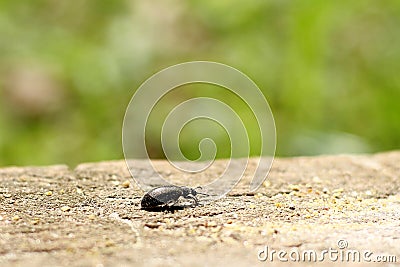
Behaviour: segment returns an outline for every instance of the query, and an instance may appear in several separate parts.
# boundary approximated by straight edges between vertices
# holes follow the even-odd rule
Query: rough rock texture
[[[367,258],[373,262],[380,256],[397,256],[380,259],[400,262],[400,151],[370,155],[355,155],[283,158],[276,158],[267,180],[256,193],[249,194],[247,190],[248,174],[226,198],[202,206],[159,212],[142,211],[139,205],[143,192],[137,188],[126,169],[124,161],[83,164],[72,170],[65,166],[35,167],[13,167],[0,169],[0,266],[219,266],[286,265],[307,266],[314,261],[302,260],[303,251],[315,250],[320,260],[323,250],[338,250],[339,254],[325,254],[323,265],[330,266],[335,257],[339,257],[335,264],[350,265],[355,263],[341,260],[341,255],[354,251],[361,252],[361,262],[365,250],[372,252]],[[181,175],[166,162],[160,161],[155,164],[168,175],[185,182],[189,177]],[[280,255],[289,262],[280,261],[276,252],[271,263],[271,250],[287,252]],[[265,262],[259,260],[258,256],[265,257],[265,253],[259,254],[267,245],[269,256]],[[216,161],[215,169],[224,165],[224,161]],[[209,180],[213,172],[208,172],[202,179]],[[294,258],[300,254],[300,263],[292,260],[289,254]],[[380,267],[395,263],[379,263]],[[343,250],[338,247],[348,245]]]

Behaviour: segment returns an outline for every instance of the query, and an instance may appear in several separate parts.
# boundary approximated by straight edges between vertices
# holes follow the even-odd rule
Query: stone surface
[[[315,250],[319,259],[323,250],[334,249],[340,251],[338,265],[352,265],[354,262],[341,261],[340,253],[369,250],[374,253],[369,258],[372,262],[379,256],[396,256],[397,265],[400,261],[400,152],[388,152],[372,155],[357,155],[281,158],[276,159],[266,182],[254,194],[247,191],[251,170],[247,172],[244,178],[227,197],[203,206],[159,212],[142,211],[139,205],[143,192],[137,188],[126,168],[124,161],[119,161],[83,164],[72,170],[65,166],[35,167],[13,167],[0,169],[0,266],[219,266],[286,265],[309,266],[310,261],[293,262],[289,257],[289,252],[294,257],[297,252],[301,255],[306,251]],[[191,181],[189,176],[181,175],[166,162],[159,160],[156,164],[166,175],[184,183]],[[268,250],[287,251],[286,255],[280,254],[289,262],[281,262],[275,253],[273,262],[268,258],[264,263],[258,259],[259,252],[267,246]],[[213,169],[196,180],[197,185],[210,180],[213,172],[219,173],[226,161],[217,161]],[[329,255],[325,255],[324,266],[332,265]],[[338,246],[347,244],[347,248],[341,250]],[[380,263],[380,267],[394,263]],[[255,166],[255,161],[251,159],[250,166]]]

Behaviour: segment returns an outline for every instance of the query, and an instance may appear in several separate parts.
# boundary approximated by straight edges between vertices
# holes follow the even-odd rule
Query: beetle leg
[[[172,207],[173,206],[177,203],[179,202],[180,198],[179,196],[176,200],[171,200],[166,203],[166,206]]]
[[[177,202],[178,204],[179,199],[178,197],[178,199],[174,201],[171,201],[167,204],[171,207],[174,206]]]
[[[195,206],[198,206],[198,199],[194,196],[189,196],[186,198],[189,198],[195,201]]]

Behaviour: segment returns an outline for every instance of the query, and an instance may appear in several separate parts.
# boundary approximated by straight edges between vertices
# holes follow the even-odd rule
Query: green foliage
[[[41,0],[30,3],[2,0],[0,4],[0,165],[48,164],[117,159],[122,158],[121,127],[125,109],[136,88],[151,75],[168,66],[185,61],[206,60],[221,62],[233,66],[250,76],[262,90],[270,104],[276,120],[278,141],[277,152],[279,156],[353,152],[367,152],[395,149],[400,147],[400,74],[400,1],[242,1],[235,3],[231,1],[103,1],[90,0],[77,3]],[[198,147],[191,142],[192,131],[188,128],[180,141],[184,153],[190,158],[198,157]],[[153,133],[148,140],[152,156],[163,157],[156,131],[158,126],[151,126]],[[249,116],[245,107],[226,93],[218,91],[208,94],[231,103],[245,116]],[[182,92],[176,94],[174,99],[186,99],[199,93]],[[224,149],[227,145],[223,131],[218,129],[219,143]],[[257,135],[254,125],[247,125],[250,135]],[[226,149],[216,153],[220,157],[226,157]]]

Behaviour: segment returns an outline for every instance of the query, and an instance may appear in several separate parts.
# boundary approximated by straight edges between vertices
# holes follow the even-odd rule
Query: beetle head
[[[187,197],[189,195],[195,196],[198,195],[202,195],[209,196],[208,194],[197,192],[196,189],[203,189],[200,186],[199,187],[193,188],[186,187],[182,187],[182,189],[183,197]]]
[[[183,197],[187,197],[189,195],[196,196],[197,194],[196,190],[192,188],[186,187],[182,187],[182,193]]]

